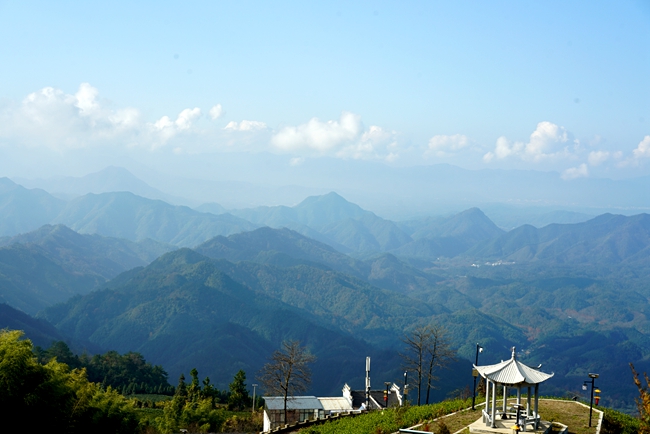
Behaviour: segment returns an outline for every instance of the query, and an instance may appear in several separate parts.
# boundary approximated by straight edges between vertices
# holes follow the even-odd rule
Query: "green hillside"
[[[407,326],[401,316],[405,303],[393,305],[390,294],[330,271],[301,266],[284,270],[253,263],[232,264],[224,260],[214,261],[187,248],[167,254],[143,269],[136,270],[111,282],[108,288],[45,310],[41,316],[55,324],[61,332],[79,339],[86,339],[99,346],[123,351],[138,351],[154,363],[163,365],[172,376],[195,367],[221,384],[230,379],[238,369],[256,373],[270,354],[285,339],[299,339],[319,357],[314,369],[314,389],[326,393],[339,393],[344,382],[361,381],[365,356],[377,357],[377,371],[392,379],[399,378],[399,358],[396,352],[384,350],[357,338],[357,331],[382,342],[387,332],[395,333]],[[255,280],[244,285],[236,280],[244,275],[251,276],[250,267],[256,271]],[[361,318],[359,305],[373,303]],[[421,303],[408,303],[413,311],[422,311]],[[229,269],[235,280],[221,269]],[[292,287],[287,287],[288,282],[298,282]],[[361,298],[355,301],[355,293]]]
[[[52,223],[61,223],[80,233],[97,234],[136,241],[150,239],[178,246],[194,246],[217,235],[225,235],[253,229],[258,226],[229,214],[216,215],[208,213],[202,213],[183,206],[174,206],[159,200],[146,199],[127,192],[90,194],[70,201]]]
[[[175,247],[148,239],[137,242],[91,234],[80,234],[62,225],[44,225],[43,227],[28,233],[6,238],[0,242],[0,246],[7,246],[18,243],[39,251],[68,271],[77,274],[97,275],[107,280],[131,268],[146,265],[161,255],[175,249]]]
[[[71,272],[48,257],[36,247],[24,246],[20,244],[0,248],[0,301],[32,315],[46,307],[64,301],[77,294],[88,292],[98,284],[106,280],[95,274],[87,274]]]

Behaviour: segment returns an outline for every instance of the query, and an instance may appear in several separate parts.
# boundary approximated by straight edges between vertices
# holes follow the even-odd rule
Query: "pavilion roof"
[[[479,366],[473,365],[480,375],[496,383],[511,385],[527,384],[532,385],[543,382],[552,377],[554,373],[548,374],[524,364],[516,359],[515,349],[513,348],[511,359],[492,365]]]

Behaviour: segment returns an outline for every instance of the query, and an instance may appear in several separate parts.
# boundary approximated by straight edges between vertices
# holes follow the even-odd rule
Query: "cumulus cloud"
[[[428,148],[425,154],[430,155],[432,154],[438,157],[445,157],[456,153],[468,147],[471,142],[467,136],[459,134],[453,135],[436,135],[431,138],[428,143]]]
[[[285,127],[272,137],[272,143],[279,148],[285,150],[294,150],[308,148],[320,151],[327,151],[344,143],[348,143],[358,138],[362,128],[360,116],[349,112],[343,112],[338,121],[332,120],[323,122],[316,118],[313,118],[305,124],[294,126]]]
[[[232,121],[227,124],[224,128],[224,130],[239,131],[248,131],[263,130],[267,129],[267,125],[263,122],[257,121],[243,120],[240,122]]]
[[[646,135],[642,141],[638,144],[637,148],[633,150],[633,154],[636,159],[646,158],[650,157],[650,135]]]
[[[217,104],[210,109],[209,114],[212,120],[216,120],[223,116],[224,112],[221,104]]]
[[[391,162],[398,157],[396,135],[395,131],[389,131],[377,126],[371,126],[366,129],[363,124],[359,115],[344,111],[338,120],[321,121],[317,118],[313,118],[306,123],[301,125],[284,127],[272,137],[271,142],[279,150],[295,152],[309,152],[321,155],[331,155],[341,158],[366,159],[384,159]]]
[[[567,157],[571,155],[571,146],[575,147],[579,146],[578,140],[573,140],[569,132],[563,127],[557,125],[550,122],[545,121],[539,123],[527,142],[512,142],[503,136],[498,138],[494,150],[485,154],[483,158],[485,162],[489,162],[495,159],[504,159],[510,157],[518,158],[525,161],[538,162]]]
[[[113,109],[106,101],[99,100],[99,90],[88,83],[82,83],[74,94],[67,94],[61,90],[50,87],[31,93],[19,103],[11,104],[0,111],[0,138],[10,139],[6,141],[26,146],[45,146],[58,151],[69,149],[89,147],[105,144],[112,146],[120,143],[127,146],[139,145],[148,148],[156,148],[178,134],[192,131],[195,122],[201,115],[201,110],[197,108],[182,110],[175,119],[165,116],[152,123],[144,121],[139,110],[131,107]]]
[[[567,169],[562,173],[561,177],[565,180],[569,180],[582,177],[587,177],[589,174],[587,166],[584,162],[582,164],[576,167],[571,168]]]
[[[588,158],[588,162],[590,166],[597,166],[601,164],[610,159],[612,155],[610,152],[606,151],[593,151],[589,153]]]
[[[168,140],[179,132],[187,130],[192,126],[193,122],[201,116],[201,111],[198,107],[193,109],[185,109],[178,114],[177,119],[173,121],[167,116],[163,116],[153,124],[154,129],[159,133],[164,141]]]
[[[0,112],[0,136],[28,146],[46,146],[57,150],[84,147],[99,141],[125,138],[142,125],[140,111],[133,108],[111,109],[100,101],[98,90],[87,83],[82,83],[75,94],[71,95],[52,87],[46,87],[38,91],[31,93],[18,104],[9,105]]]

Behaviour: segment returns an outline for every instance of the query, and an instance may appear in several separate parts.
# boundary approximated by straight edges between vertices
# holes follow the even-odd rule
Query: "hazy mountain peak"
[[[316,227],[351,218],[358,219],[372,213],[363,209],[357,205],[348,201],[334,191],[324,195],[309,197],[293,208],[298,213],[300,221],[305,223],[312,227]]]

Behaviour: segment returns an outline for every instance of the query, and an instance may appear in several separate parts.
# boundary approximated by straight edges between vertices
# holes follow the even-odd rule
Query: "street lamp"
[[[405,405],[407,402],[408,386],[407,381],[408,383],[408,373],[406,370],[404,373],[404,385],[403,390],[404,398],[403,398]]]
[[[592,421],[592,414],[594,397],[595,379],[599,377],[599,374],[593,373],[589,373],[588,375],[591,380],[591,391],[590,406],[589,423],[589,427],[591,427]],[[597,403],[598,403],[600,396],[598,395],[597,399]],[[597,391],[600,392],[600,390]]]
[[[385,407],[386,408],[388,408],[388,399],[389,387],[391,384],[391,382],[386,382],[384,383],[386,387],[384,395]]]
[[[252,413],[255,413],[256,401],[256,387],[259,385],[257,384],[252,384],[253,388],[254,388],[253,393],[253,398]]]
[[[476,387],[476,383],[478,375],[478,371],[474,368],[472,374],[474,378],[473,395],[472,406],[472,410],[476,409],[475,408]],[[477,366],[478,364],[478,357],[480,352],[483,352],[483,347],[481,347],[477,342],[476,344],[476,351],[475,364],[473,365]]]

